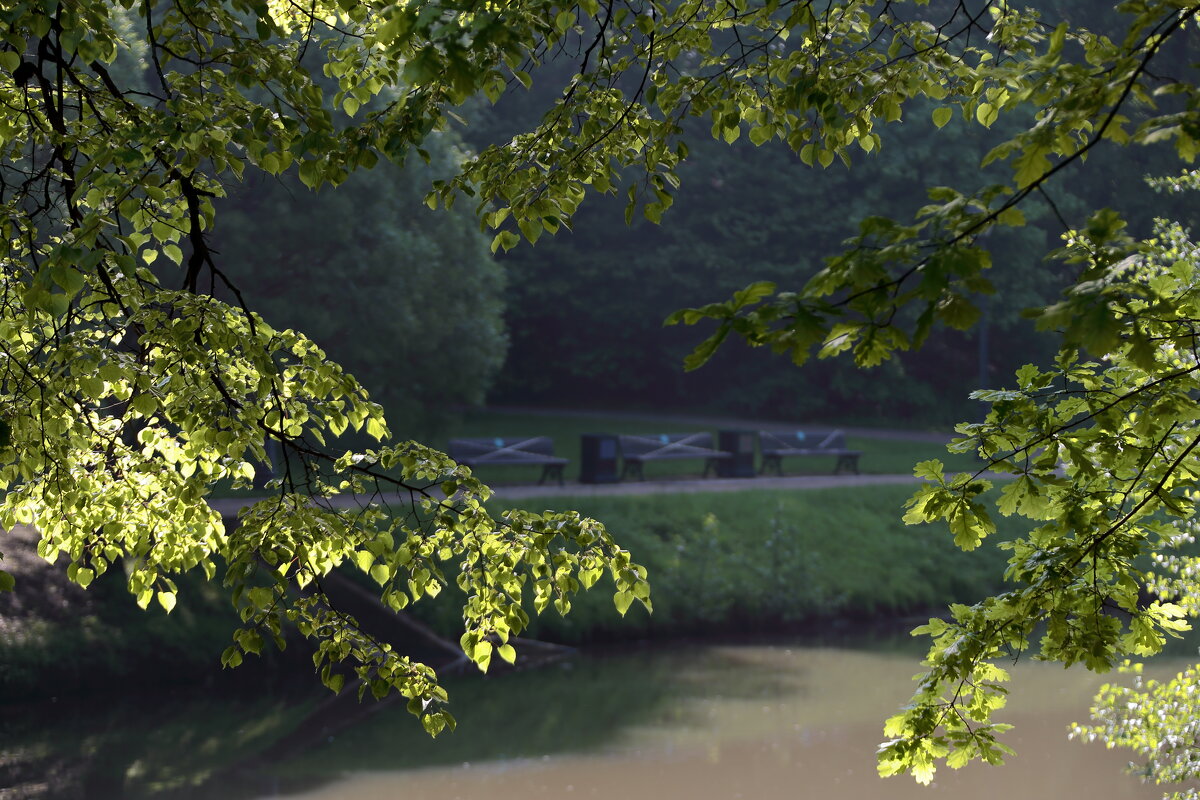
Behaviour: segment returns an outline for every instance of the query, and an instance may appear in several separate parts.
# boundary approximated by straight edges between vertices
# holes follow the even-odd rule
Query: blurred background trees
[[[302,329],[366,386],[373,399],[384,404],[397,431],[419,430],[442,423],[450,409],[481,403],[504,359],[507,341],[502,316],[504,278],[467,204],[444,213],[427,209],[422,200],[431,182],[454,171],[465,153],[452,134],[434,134],[424,144],[429,163],[415,157],[403,168],[387,163],[354,173],[340,186],[311,193],[292,173],[276,178],[255,175],[219,204],[213,247],[223,255],[249,306],[263,314],[274,326]]]
[[[1176,170],[1172,153],[1148,148],[1126,152],[1108,168],[1079,171],[1072,182],[1025,206],[1028,225],[991,234],[996,293],[986,301],[984,323],[966,332],[937,328],[925,346],[866,371],[845,360],[812,361],[799,371],[767,352],[728,342],[702,370],[685,374],[680,363],[697,341],[697,331],[661,325],[671,311],[727,297],[754,280],[770,280],[786,287],[801,287],[871,214],[907,220],[926,202],[925,187],[947,185],[966,190],[1006,180],[1007,168],[977,169],[982,156],[1021,127],[1006,117],[988,130],[955,118],[939,133],[925,108],[915,104],[899,123],[880,128],[885,147],[859,156],[852,166],[810,167],[786,147],[756,147],[744,138],[731,145],[708,137],[705,121],[693,121],[691,156],[680,168],[682,186],[661,227],[637,216],[624,226],[624,195],[588,197],[569,231],[515,248],[500,257],[508,277],[505,301],[511,347],[490,398],[499,403],[631,408],[669,407],[790,419],[907,420],[922,424],[948,424],[980,413],[967,395],[980,385],[1002,386],[1019,366],[1051,358],[1056,341],[1021,316],[1024,309],[1052,302],[1075,276],[1044,255],[1057,247],[1066,223],[1081,226],[1094,207],[1120,207],[1137,233],[1149,234],[1159,202],[1142,177]],[[461,132],[476,148],[503,141],[551,101],[551,78],[481,111],[482,120]]]

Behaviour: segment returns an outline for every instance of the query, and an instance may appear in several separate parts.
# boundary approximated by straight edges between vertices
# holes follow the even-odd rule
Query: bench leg
[[[639,480],[645,480],[641,461],[628,459],[624,461],[621,474],[621,480],[632,474]]]
[[[773,469],[778,476],[782,477],[781,457],[775,455],[765,455],[758,474],[764,474],[769,470]]]
[[[557,480],[559,486],[564,486],[563,475],[563,465],[557,464],[545,464],[540,478],[537,485],[543,485],[548,478]]]
[[[842,455],[838,457],[833,474],[840,474],[844,465],[850,473],[859,474],[858,466],[858,456],[854,455]]]
[[[717,460],[713,458],[708,458],[705,462],[705,466],[702,474],[702,478],[708,478],[710,471],[716,472],[717,464]]]

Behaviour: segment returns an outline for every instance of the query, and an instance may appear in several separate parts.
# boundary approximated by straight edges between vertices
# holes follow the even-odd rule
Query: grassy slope
[[[1005,555],[990,545],[971,555],[957,551],[945,530],[930,526],[908,527],[900,521],[901,508],[913,487],[882,486],[869,488],[802,491],[766,490],[706,494],[555,498],[554,507],[575,509],[601,520],[649,571],[655,609],[652,617],[636,606],[624,620],[616,615],[604,582],[577,599],[574,610],[564,619],[551,610],[534,622],[533,634],[558,641],[665,636],[722,628],[764,630],[794,621],[834,615],[889,615],[933,608],[951,601],[974,599],[999,587]],[[457,622],[450,602],[417,611],[438,628],[449,629]],[[544,507],[537,499],[519,503],[536,511]]]
[[[573,612],[564,619],[551,610],[535,622],[531,634],[551,641],[576,642],[660,637],[721,631],[768,630],[779,625],[832,616],[887,616],[932,608],[953,600],[972,600],[996,588],[1002,571],[1002,555],[990,547],[975,555],[957,552],[943,529],[904,526],[899,520],[901,506],[913,487],[883,486],[870,488],[801,491],[751,490],[733,493],[557,498],[552,503],[559,509],[573,508],[604,521],[635,559],[649,567],[655,611],[652,617],[636,605],[624,620],[615,613],[606,581],[577,599]],[[141,613],[123,587],[119,568],[97,580],[87,593],[91,602],[85,615],[25,625],[19,635],[0,639],[0,697],[58,693],[147,676],[168,681],[190,680],[218,671],[218,658],[236,622],[219,587],[189,578],[181,582],[181,603],[169,618],[157,607]],[[455,640],[461,630],[461,594],[453,586],[434,601],[416,604],[413,611]],[[540,510],[543,502],[528,499],[522,506]]]

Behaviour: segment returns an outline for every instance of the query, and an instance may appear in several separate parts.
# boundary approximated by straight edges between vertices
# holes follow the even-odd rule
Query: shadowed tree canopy
[[[756,282],[724,301],[677,312],[671,321],[717,325],[686,363],[700,367],[731,334],[802,361],[846,353],[865,367],[922,344],[936,324],[966,329],[980,316],[973,299],[992,290],[984,232],[1024,225],[1028,203],[1042,201],[1059,222],[1064,245],[1051,254],[1075,274],[1062,299],[1033,313],[1063,344],[1053,365],[1022,368],[1013,389],[979,394],[994,407],[986,422],[961,426],[958,448],[978,450],[992,469],[1013,474],[1000,490],[979,475],[945,475],[940,462],[924,462],[906,520],[948,522],[957,543],[970,550],[993,530],[987,506],[1030,519],[1030,536],[1010,544],[1012,590],[929,623],[933,643],[913,702],[889,722],[880,769],[930,779],[936,761],[998,760],[1003,671],[992,660],[1016,650],[1103,670],[1125,656],[1156,653],[1188,611],[1176,602],[1141,602],[1137,557],[1171,546],[1195,504],[1197,462],[1196,254],[1183,229],[1164,221],[1151,238],[1136,239],[1113,209],[1079,218],[1055,201],[1057,184],[1130,146],[1157,145],[1192,161],[1200,139],[1195,59],[1200,2],[1128,0],[1107,13],[1079,14],[1075,3],[1047,3],[1040,12],[1000,0],[751,0],[435,2],[53,2],[4,6],[0,69],[4,262],[2,309],[5,523],[32,522],[43,532],[41,551],[84,585],[122,558],[139,601],[174,604],[173,572],[221,563],[245,623],[225,659],[233,664],[288,620],[317,642],[324,681],[337,689],[343,674],[329,665],[348,659],[374,694],[399,689],[433,732],[448,722],[432,672],[371,639],[323,599],[320,577],[343,562],[369,573],[393,608],[441,591],[448,560],[465,595],[463,649],[483,666],[525,622],[522,597],[568,609],[570,593],[610,572],[619,610],[648,597],[645,575],[596,523],[568,514],[490,516],[480,506],[488,490],[442,455],[414,443],[338,453],[334,439],[350,426],[385,439],[383,412],[301,333],[277,329],[243,303],[231,270],[209,246],[217,199],[254,172],[293,173],[309,188],[338,183],[383,157],[403,163],[477,93],[492,99],[557,74],[540,66],[555,59],[572,65],[533,126],[479,152],[452,178],[435,182],[431,205],[468,197],[503,249],[568,228],[588,193],[621,193],[627,212],[658,223],[673,203],[698,118],[712,139],[788,146],[802,164],[826,166],[881,147],[880,127],[920,112],[942,129],[956,116],[983,127],[1015,124],[981,161],[1005,167],[994,185],[932,188],[914,220],[871,216],[804,286]],[[204,502],[215,481],[248,481],[266,438],[278,441],[299,463],[228,532]],[[122,85],[111,63],[141,52],[150,78]],[[390,516],[375,492],[395,488],[405,500]],[[335,496],[361,500],[350,512]]]
[[[425,430],[443,420],[451,408],[480,404],[502,363],[507,340],[502,319],[503,274],[488,250],[488,239],[465,206],[446,213],[425,208],[423,198],[433,179],[455,173],[464,156],[449,132],[429,136],[422,145],[430,155],[430,164],[415,158],[402,169],[388,163],[354,173],[342,184],[313,194],[293,176],[251,176],[231,188],[229,197],[219,202],[211,243],[250,306],[278,327],[301,329],[367,389],[399,431]]]
[[[225,264],[213,243],[219,202],[233,185],[288,173],[310,188],[339,183],[383,155],[433,159],[421,145],[442,122],[442,107],[464,101],[507,56],[534,46],[541,23],[465,15],[450,8],[432,14],[389,5],[317,3],[302,11],[286,3],[221,2],[48,4],[3,4],[0,52],[0,228],[5,240],[0,308],[3,524],[31,523],[42,533],[38,551],[85,588],[120,561],[139,604],[176,605],[175,574],[191,569],[221,575],[244,623],[222,660],[234,666],[290,624],[316,645],[315,662],[326,685],[339,690],[349,674],[376,697],[398,690],[432,734],[452,723],[433,670],[373,638],[326,599],[321,579],[340,564],[363,571],[378,584],[382,601],[394,610],[439,593],[452,581],[463,594],[464,652],[485,669],[494,653],[511,662],[517,656],[509,638],[528,622],[526,607],[570,609],[570,595],[608,572],[616,583],[618,610],[649,598],[645,574],[596,522],[569,513],[486,512],[487,488],[443,455],[413,442],[347,451],[335,441],[349,429],[381,441],[389,436],[381,408],[304,334],[275,326],[248,307],[235,277],[250,266]],[[243,509],[237,528],[229,531],[205,500],[215,483],[249,486],[271,440],[287,454],[270,497]],[[448,46],[453,53],[434,86],[419,79],[420,54]],[[456,369],[452,349],[436,368]],[[0,572],[0,589],[13,590],[13,578]]]

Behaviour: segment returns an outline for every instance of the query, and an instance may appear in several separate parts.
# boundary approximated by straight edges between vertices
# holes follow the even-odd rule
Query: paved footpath
[[[795,476],[743,478],[675,479],[597,484],[568,483],[563,486],[547,485],[492,486],[494,497],[501,500],[547,499],[603,496],[745,491],[790,489],[799,490],[903,484],[912,484],[919,480],[911,475],[893,474],[862,475],[799,475]],[[218,498],[209,500],[210,505],[224,517],[233,519],[241,509],[258,498]],[[405,505],[408,501],[408,495],[380,494],[372,499],[391,505]],[[337,496],[326,502],[338,508],[352,508],[359,504],[350,496]]]
[[[856,475],[833,475],[761,476],[753,478],[709,478],[654,480],[600,484],[568,483],[564,486],[530,485],[492,487],[496,498],[514,500],[535,497],[565,497],[716,492],[792,489],[800,490],[914,483],[917,479],[913,475],[894,474]]]

